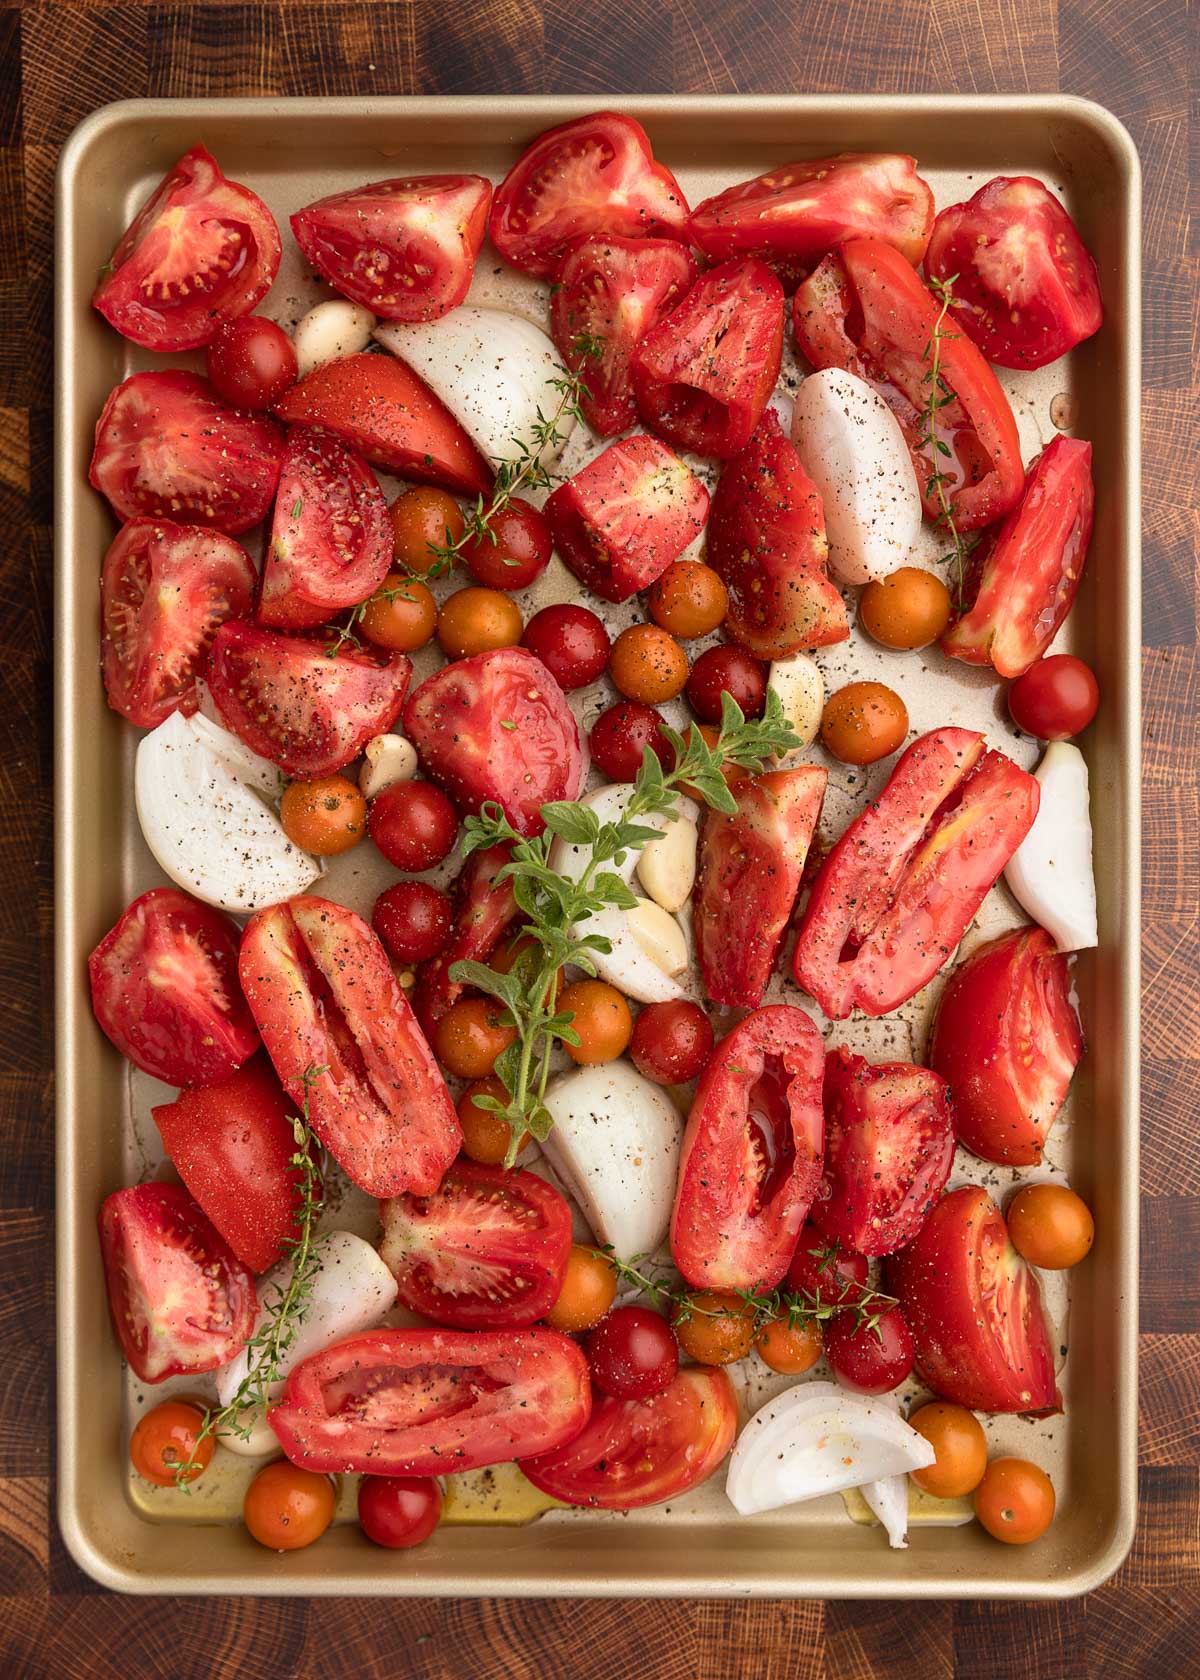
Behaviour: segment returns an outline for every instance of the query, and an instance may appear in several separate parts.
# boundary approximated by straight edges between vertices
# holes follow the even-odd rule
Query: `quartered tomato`
[[[281,471],[269,544],[265,555],[258,618],[261,623],[281,629],[307,628],[322,624],[340,610],[364,602],[384,580],[392,560],[392,531],[386,499],[370,466],[336,438],[305,428],[290,431]]]
[[[930,476],[939,471],[950,479],[946,491],[959,532],[973,531],[1004,517],[1019,500],[1023,477],[1017,428],[1010,405],[993,371],[973,343],[949,322],[937,327],[941,307],[900,253],[877,239],[855,239],[828,255],[794,295],[794,326],[800,349],[815,368],[837,367],[868,381],[895,413],[912,455],[927,514],[935,518],[940,508]],[[937,410],[938,439],[950,453],[932,452],[926,438],[934,330],[938,330],[939,379],[949,400]]]
[[[101,1207],[98,1225],[111,1318],[127,1362],[142,1381],[156,1383],[174,1375],[210,1372],[235,1357],[251,1334],[257,1309],[253,1279],[184,1188],[170,1184],[148,1183],[111,1193]]]
[[[94,451],[89,469],[89,482],[105,496],[120,519],[148,516],[212,527],[234,536],[257,524],[266,514],[277,484],[284,445],[283,430],[269,417],[235,410],[222,403],[209,383],[194,374],[177,370],[135,373],[111,392],[96,426]]]
[[[585,767],[577,724],[560,688],[539,660],[522,647],[505,647],[460,660],[437,671],[415,689],[404,710],[404,733],[415,745],[428,775],[448,791],[464,814],[476,813],[488,801],[498,802],[512,826],[524,836],[542,832],[541,806],[548,801],[577,799],[583,785]]]
[[[596,595],[613,602],[623,601],[652,584],[700,533],[708,514],[709,495],[701,482],[674,453],[655,438],[637,435],[610,445],[552,494],[545,507],[558,551],[572,571]]]
[[[1052,1348],[1036,1276],[1010,1243],[1001,1212],[984,1189],[966,1185],[943,1196],[913,1242],[887,1262],[887,1287],[896,1295],[915,1341],[917,1372],[938,1395],[976,1411],[1045,1414],[1060,1411]]]
[[[784,293],[778,279],[756,258],[723,264],[702,274],[681,302],[646,334],[635,349],[630,364],[636,403],[643,422],[675,447],[725,459],[736,455],[750,440],[778,378],[782,357]]]
[[[93,295],[93,304],[121,335],[152,351],[183,351],[207,344],[223,321],[248,313],[268,291],[278,269],[281,253],[280,234],[269,209],[254,192],[226,178],[203,145],[191,148],[165,176],[122,237]]]
[[[1090,443],[1059,435],[1030,468],[1022,497],[995,535],[986,538],[972,556],[968,589],[970,603],[940,639],[943,652],[974,665],[991,665],[1002,677],[1019,677],[1046,651],[1073,604],[1081,579],[1093,525],[1094,499]]]
[[[211,641],[222,621],[250,615],[258,574],[248,554],[235,540],[201,526],[175,524],[171,520],[137,518],[125,523],[105,555],[101,576],[101,655],[106,694],[111,707],[139,728],[154,728],[176,709],[190,716],[199,705],[198,682],[205,674]]]
[[[310,1122],[320,1140],[353,1181],[372,1196],[387,1197],[409,1190],[425,1195],[435,1190],[462,1141],[451,1095],[379,941],[367,923],[346,908],[317,897],[305,896],[257,912],[244,931],[239,966],[242,986],[275,1069],[294,1104],[307,1103]]]
[[[449,174],[386,179],[323,198],[291,215],[290,224],[300,250],[320,275],[344,296],[384,319],[411,322],[431,321],[447,312],[465,299],[485,231],[492,185],[480,175]]]
[[[942,992],[930,1039],[929,1062],[950,1084],[954,1098],[954,1122],[959,1141],[983,1159],[1013,1166],[1037,1165],[1084,1049],[1078,1017],[1070,996],[1072,983],[1068,959],[1058,952],[1050,935],[1038,926],[1025,926],[979,948],[957,968]]]
[[[824,1054],[819,1032],[805,1011],[789,1006],[772,1006],[749,1013],[716,1047],[699,1082],[685,1130],[669,1241],[676,1266],[689,1284],[719,1290],[775,1287],[785,1274],[821,1174],[823,1127],[821,1100]]]
[[[565,1277],[572,1236],[571,1211],[561,1193],[531,1172],[480,1165],[462,1158],[450,1168],[437,1191],[425,1196],[403,1195],[380,1204],[383,1233],[379,1254],[396,1277],[400,1303],[425,1317],[454,1328],[493,1330],[524,1327],[543,1317],[557,1300]]]
[[[688,208],[683,193],[670,170],[654,160],[648,135],[635,119],[613,112],[596,112],[545,131],[527,148],[496,191],[487,227],[493,244],[508,262],[530,274],[552,279],[570,244],[593,233],[633,239],[661,236],[684,240]]]
[[[633,349],[664,314],[668,313],[693,285],[699,271],[691,252],[674,240],[594,236],[575,243],[562,262],[550,304],[551,333],[565,365],[583,378],[587,389],[580,402],[589,424],[600,436],[611,436],[635,425],[636,411],[629,369]]]
[[[586,1361],[577,1344],[556,1330],[537,1327],[519,1330],[473,1332],[430,1328],[377,1330],[350,1337],[300,1363],[290,1372],[282,1400],[267,1415],[289,1459],[309,1470],[380,1475],[437,1475],[511,1461],[537,1450],[553,1450],[579,1434],[591,1412],[591,1394]]]
[[[986,751],[980,733],[946,726],[922,736],[903,753],[884,789],[854,820],[828,854],[816,878],[803,915],[794,954],[794,977],[832,1019],[844,1019],[856,1008],[873,1017],[890,1013],[928,982],[949,959],[989,891],[1033,823],[1040,795],[1036,780],[999,752]]]
[[[511,880],[497,881],[498,872],[510,861],[508,848],[498,846],[472,852],[454,885],[455,911],[450,937],[439,955],[421,966],[413,993],[413,1006],[425,1032],[431,1036],[438,1022],[469,989],[461,983],[450,979],[450,969],[459,961],[488,962],[497,949],[507,928],[518,913]]]
[[[692,901],[695,948],[705,988],[713,1002],[740,1007],[757,1008],[773,971],[800,886],[805,861],[824,797],[828,773],[814,766],[802,766],[740,781],[732,790],[738,808],[730,815],[706,808],[700,839],[698,885]]]
[[[1038,368],[1052,362],[1097,331],[1104,316],[1096,266],[1068,213],[1044,184],[1034,177],[1000,177],[985,183],[968,202],[949,206],[938,215],[929,243],[926,266],[929,275],[953,282],[954,317],[991,363],[1014,368]]]
[[[569,1504],[619,1511],[657,1504],[679,1497],[710,1478],[731,1449],[737,1428],[737,1404],[732,1386],[724,1370],[691,1366],[680,1371],[667,1388],[645,1399],[620,1399],[601,1395],[596,1398],[589,1423],[564,1446],[521,1460],[520,1469],[539,1490]]]
[[[208,671],[208,683],[222,720],[251,750],[272,761],[289,776],[308,779],[334,774],[355,759],[372,736],[387,731],[401,710],[411,673],[411,661],[401,653],[381,661],[365,650],[345,648],[331,658],[325,642],[282,635],[244,622],[223,625],[213,642]]]
[[[729,635],[763,659],[783,657],[797,651],[845,640],[850,634],[844,600],[827,573],[828,548],[821,499],[791,442],[784,435],[774,410],[764,413],[748,445],[723,469],[714,497],[709,525],[707,561],[726,585],[729,599],[725,622]]]
[[[213,1085],[229,1079],[259,1046],[259,1034],[237,981],[237,928],[219,911],[174,888],[153,889],[134,900],[87,959],[93,1009],[99,1025],[119,1051],[145,1072],[170,1085]]]
[[[826,1239],[867,1256],[888,1254],[911,1241],[944,1188],[953,1160],[955,1142],[949,1089],[938,1073],[905,1063],[872,1064],[840,1047],[827,1056],[824,1087],[825,1155],[823,1176],[808,1217]]]

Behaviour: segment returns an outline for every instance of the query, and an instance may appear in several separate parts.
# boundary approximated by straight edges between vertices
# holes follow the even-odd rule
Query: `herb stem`
[[[925,495],[936,497],[938,511],[936,523],[946,531],[953,545],[950,552],[940,557],[941,562],[953,562],[955,566],[955,588],[953,592],[956,605],[962,606],[965,595],[965,562],[971,548],[958,530],[948,489],[952,478],[940,468],[940,457],[952,455],[951,447],[938,435],[938,414],[956,399],[956,393],[946,384],[941,371],[941,348],[943,341],[957,339],[962,334],[947,329],[945,323],[954,302],[953,287],[957,274],[943,279],[931,278],[928,283],[940,306],[922,357],[930,364],[922,379],[929,391],[921,432],[917,440],[918,449],[930,453],[930,469],[926,479]]]

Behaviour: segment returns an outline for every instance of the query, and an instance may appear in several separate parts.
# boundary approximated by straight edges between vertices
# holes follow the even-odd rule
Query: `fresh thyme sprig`
[[[413,574],[404,577],[393,587],[380,587],[367,599],[348,611],[342,623],[331,627],[334,633],[325,650],[325,657],[336,659],[347,642],[357,647],[361,645],[358,627],[372,605],[377,602],[393,603],[400,595],[408,598],[413,583],[420,580]],[[448,540],[451,533],[447,530]]]
[[[928,391],[921,432],[917,440],[918,449],[928,452],[931,464],[925,485],[925,498],[936,497],[938,509],[936,523],[947,533],[952,544],[950,551],[939,557],[939,563],[954,563],[955,570],[954,602],[961,607],[965,596],[966,561],[972,547],[958,531],[948,490],[953,484],[952,476],[941,470],[940,457],[952,457],[952,449],[938,434],[938,413],[957,399],[956,394],[946,383],[941,372],[941,348],[943,341],[960,339],[961,332],[949,330],[944,323],[955,301],[953,287],[958,275],[929,279],[928,284],[941,306],[921,358],[930,364],[921,378]]]

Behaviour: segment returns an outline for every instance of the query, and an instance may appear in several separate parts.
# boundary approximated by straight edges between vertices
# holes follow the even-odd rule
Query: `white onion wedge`
[[[863,1484],[860,1491],[869,1508],[886,1530],[890,1549],[903,1549],[907,1548],[909,1479],[907,1475],[896,1475]],[[899,1413],[899,1403],[894,1395],[880,1396],[880,1403]]]
[[[1041,789],[1039,808],[1032,826],[1005,869],[1005,880],[1024,910],[1052,936],[1059,950],[1066,953],[1096,946],[1098,937],[1095,880],[1093,871],[1088,769],[1080,750],[1069,742],[1050,743],[1035,773]]]

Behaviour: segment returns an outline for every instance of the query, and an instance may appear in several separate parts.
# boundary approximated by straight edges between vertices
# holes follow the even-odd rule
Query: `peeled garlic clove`
[[[687,969],[688,955],[684,934],[672,915],[659,904],[648,898],[639,898],[637,908],[627,913],[629,929],[640,948],[651,961],[667,975],[673,977]]]
[[[648,896],[665,911],[675,914],[684,907],[693,889],[697,868],[697,849],[698,831],[695,823],[679,815],[671,822],[661,837],[648,843],[639,854],[636,869],[639,881]]]
[[[364,762],[359,777],[360,790],[365,798],[371,799],[392,785],[415,778],[418,765],[417,753],[411,742],[402,736],[391,734],[382,734],[371,738],[364,750]]]
[[[825,698],[824,684],[821,672],[813,660],[802,652],[789,657],[772,661],[768,676],[768,688],[774,690],[779,698],[784,717],[799,738],[803,747],[810,746],[818,734]]]
[[[361,352],[369,346],[376,318],[364,308],[345,299],[330,299],[318,304],[299,321],[293,333],[293,344],[297,357],[299,378],[303,378],[317,366]]]

